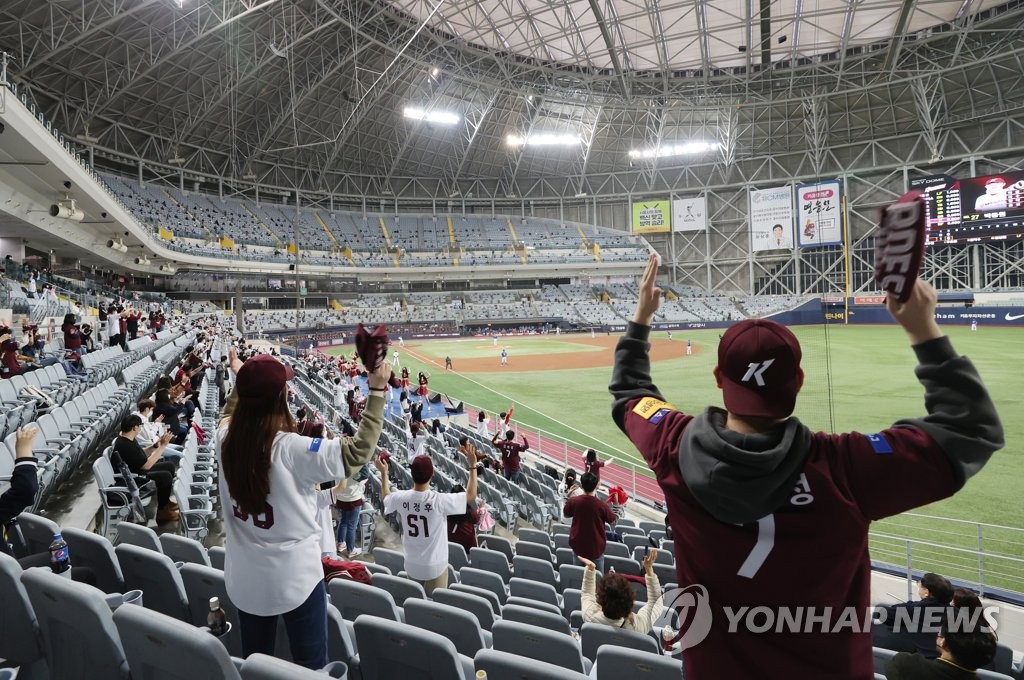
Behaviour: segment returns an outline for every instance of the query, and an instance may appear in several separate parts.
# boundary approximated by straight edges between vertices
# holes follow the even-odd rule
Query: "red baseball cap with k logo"
[[[718,363],[726,409],[730,412],[743,416],[777,418],[785,418],[792,414],[801,383],[800,372],[801,350],[799,342],[793,333],[783,325],[765,319],[747,319],[729,328],[721,339],[718,350]]]

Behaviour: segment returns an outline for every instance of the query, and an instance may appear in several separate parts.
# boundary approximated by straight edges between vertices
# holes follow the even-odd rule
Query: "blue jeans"
[[[337,529],[337,543],[344,543],[350,552],[357,547],[356,542],[356,537],[360,519],[362,506],[347,510],[342,510],[339,517]]]
[[[513,471],[504,470],[504,477],[510,482],[514,484],[521,485],[522,483],[522,473],[519,471],[511,472]]]
[[[320,580],[305,602],[293,610],[282,614],[288,636],[290,649],[294,663],[317,671],[328,664],[326,585]],[[250,614],[238,609],[243,658],[256,652],[274,656],[279,616],[259,616]]]

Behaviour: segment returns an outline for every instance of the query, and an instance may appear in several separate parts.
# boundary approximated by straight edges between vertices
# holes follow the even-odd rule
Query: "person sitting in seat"
[[[157,486],[158,503],[157,522],[173,522],[179,520],[178,504],[170,500],[176,466],[172,461],[161,461],[164,452],[172,437],[170,432],[165,433],[152,447],[144,450],[136,440],[142,429],[142,418],[138,415],[133,414],[125,417],[121,423],[120,434],[115,441],[112,456],[117,455],[133,474],[144,475]]]
[[[650,550],[645,557],[643,562],[647,592],[647,603],[637,612],[633,613],[634,593],[629,580],[621,574],[615,573],[605,574],[595,589],[596,567],[594,561],[581,557],[577,559],[586,567],[581,596],[583,622],[600,623],[646,634],[650,632],[653,626],[665,609],[662,599],[662,589],[653,569],[657,554],[656,550]]]
[[[883,607],[885,621],[872,625],[873,646],[896,651],[917,652],[926,658],[933,659],[939,655],[935,642],[936,629],[929,626],[927,622],[944,618],[954,594],[954,589],[949,580],[935,573],[926,573],[921,578],[918,590],[919,600]]]

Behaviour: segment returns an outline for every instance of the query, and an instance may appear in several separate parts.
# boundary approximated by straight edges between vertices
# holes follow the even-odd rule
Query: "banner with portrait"
[[[793,248],[793,225],[794,219],[792,186],[786,185],[775,188],[756,190],[752,189],[749,193],[750,227],[750,246],[752,252],[772,250],[789,249]]]

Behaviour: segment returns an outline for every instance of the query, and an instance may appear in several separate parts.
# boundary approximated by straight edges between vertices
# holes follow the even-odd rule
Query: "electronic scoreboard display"
[[[925,195],[928,244],[976,242],[975,241],[1024,237],[1024,171],[1010,171],[998,174],[965,179],[957,179],[943,175],[916,178],[911,181],[911,188],[920,189]]]

